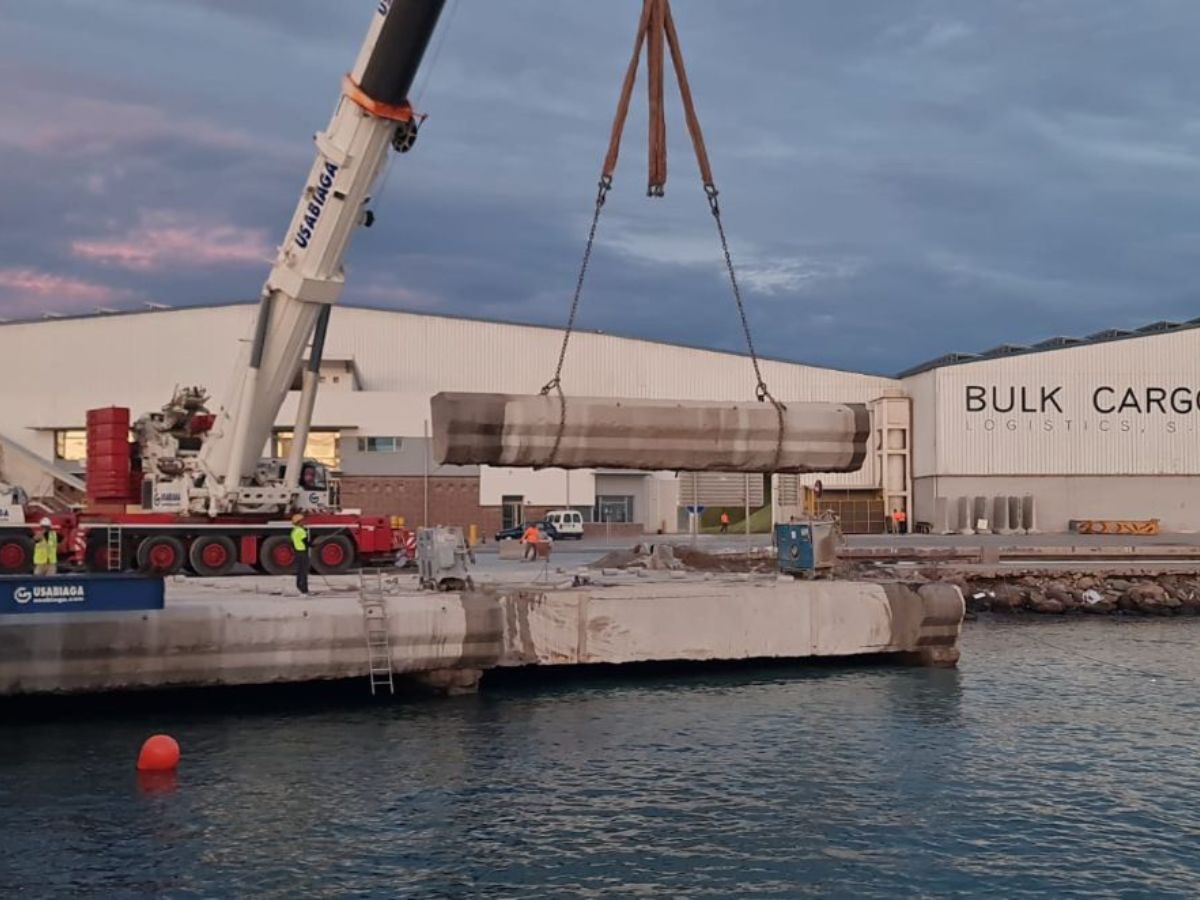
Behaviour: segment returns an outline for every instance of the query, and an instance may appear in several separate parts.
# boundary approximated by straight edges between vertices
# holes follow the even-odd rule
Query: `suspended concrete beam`
[[[434,455],[439,464],[486,465],[513,467],[618,468],[649,470],[800,473],[857,472],[865,460],[870,424],[865,404],[790,402],[784,411],[782,436],[776,408],[769,403],[698,402],[568,397],[562,402],[557,395],[514,395],[479,393],[439,393],[431,399]]]

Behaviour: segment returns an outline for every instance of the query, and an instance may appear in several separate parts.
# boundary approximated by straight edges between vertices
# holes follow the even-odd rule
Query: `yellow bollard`
[[[470,524],[468,530],[468,546],[472,547],[475,546],[478,540],[478,529],[476,524]]]

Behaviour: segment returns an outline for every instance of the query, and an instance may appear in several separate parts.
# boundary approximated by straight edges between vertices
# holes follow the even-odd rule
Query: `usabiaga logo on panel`
[[[22,586],[16,588],[13,593],[13,597],[16,602],[23,605],[31,602],[36,604],[47,603],[81,603],[86,602],[86,589],[80,585],[47,585],[30,587]]]
[[[966,430],[990,432],[1007,431],[1145,433],[1148,427],[1170,434],[1194,431],[1193,416],[1200,411],[1200,389],[1183,386],[1128,386],[1101,384],[1073,394],[1063,385],[990,385],[969,384],[965,386],[964,409],[967,414]]]

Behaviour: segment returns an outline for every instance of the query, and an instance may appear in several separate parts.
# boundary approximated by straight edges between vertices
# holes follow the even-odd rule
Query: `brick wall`
[[[421,527],[424,520],[424,478],[420,476],[377,476],[345,475],[340,478],[342,507],[361,510],[366,515],[403,516],[408,527]],[[466,530],[471,523],[477,525],[482,539],[489,541],[502,524],[502,511],[499,506],[479,506],[479,478],[475,476],[430,476],[429,481],[429,525],[457,525]],[[612,523],[611,537],[643,535],[643,526],[633,523]],[[553,506],[525,506],[523,519],[528,522],[539,521]],[[604,524],[585,524],[585,536],[602,538],[606,533]]]
[[[342,476],[341,481],[341,499],[343,507],[361,509],[364,514],[403,516],[408,527],[420,527],[424,520],[424,478],[420,476]],[[478,525],[481,534],[489,538],[501,525],[501,511],[499,507],[480,507],[479,502],[479,479],[475,476],[430,476],[429,481],[429,525],[458,525],[465,529],[472,524]]]

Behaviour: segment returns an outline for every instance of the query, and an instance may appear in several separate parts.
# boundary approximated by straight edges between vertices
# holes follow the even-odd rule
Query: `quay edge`
[[[482,673],[498,667],[833,657],[896,654],[897,663],[954,667],[965,609],[963,597],[956,585],[931,583],[916,589],[893,583],[730,578],[717,580],[678,579],[638,584],[568,588],[508,587],[460,594],[402,591],[388,595],[388,625],[394,671],[447,694],[475,690]],[[166,608],[155,612],[15,615],[0,619],[0,696],[298,682],[366,676],[367,664],[362,613],[357,595],[349,590],[309,599],[255,593],[229,580],[220,586],[169,585]]]

